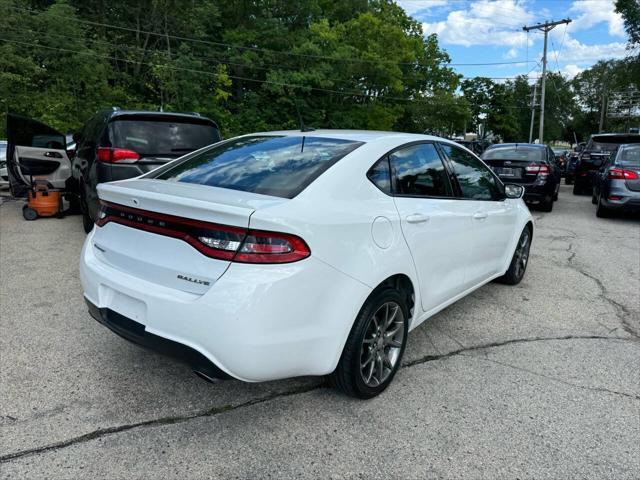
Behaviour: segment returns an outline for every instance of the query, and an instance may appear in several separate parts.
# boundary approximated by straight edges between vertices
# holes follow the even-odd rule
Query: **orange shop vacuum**
[[[25,220],[31,221],[41,217],[50,217],[55,216],[61,219],[64,215],[63,210],[63,191],[54,188],[50,183],[45,180],[35,180],[31,179],[31,188],[28,193],[28,202],[23,207],[22,213]]]

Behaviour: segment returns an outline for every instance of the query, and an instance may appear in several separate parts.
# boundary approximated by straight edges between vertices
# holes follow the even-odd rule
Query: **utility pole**
[[[600,116],[599,127],[598,133],[602,133],[604,126],[607,105],[606,104],[607,91],[606,72],[603,78],[602,91],[602,100]]]
[[[535,103],[537,91],[537,80],[534,84],[534,88],[532,97],[531,106],[531,119],[530,126],[529,139],[529,143],[533,143],[533,129],[535,117]]]
[[[572,20],[568,18],[559,21],[539,23],[532,26],[524,26],[523,30],[528,32],[531,30],[540,30],[544,32],[544,47],[542,60],[543,64],[541,92],[540,111],[539,142],[543,144],[544,119],[545,101],[546,79],[547,53],[547,42],[548,32],[557,26],[563,24],[569,24]]]

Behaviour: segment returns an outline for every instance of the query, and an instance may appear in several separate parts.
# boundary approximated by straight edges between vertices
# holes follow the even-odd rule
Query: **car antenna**
[[[297,101],[294,100],[294,103],[296,110],[299,122],[301,132],[308,132],[315,131],[315,128],[305,126],[304,122],[299,109]]]

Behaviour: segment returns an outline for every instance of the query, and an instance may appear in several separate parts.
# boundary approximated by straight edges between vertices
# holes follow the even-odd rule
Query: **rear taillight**
[[[304,259],[310,255],[310,249],[300,237],[286,233],[254,230],[218,224],[147,211],[104,202],[96,224],[100,227],[110,222],[118,223],[130,227],[183,240],[208,257],[235,262],[265,264],[289,263]]]
[[[97,155],[100,162],[107,163],[133,163],[139,160],[140,156],[137,152],[127,149],[101,147],[97,149]]]
[[[547,175],[549,172],[549,168],[547,165],[543,164],[531,164],[525,167],[525,171],[528,173],[533,173],[541,175]]]
[[[634,171],[617,168],[611,168],[608,173],[608,178],[611,179],[632,180],[636,180],[639,178],[638,174]]]

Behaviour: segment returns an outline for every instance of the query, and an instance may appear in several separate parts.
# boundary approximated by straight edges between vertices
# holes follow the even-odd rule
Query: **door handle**
[[[487,218],[488,214],[485,212],[477,212],[473,214],[473,218],[479,220],[481,220]]]
[[[406,221],[409,223],[423,223],[429,221],[430,217],[422,214],[411,214],[406,217]]]
[[[58,153],[60,152],[50,151],[48,151],[44,153],[45,158],[46,157],[53,158],[62,158],[62,154]]]

